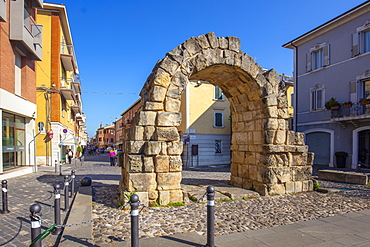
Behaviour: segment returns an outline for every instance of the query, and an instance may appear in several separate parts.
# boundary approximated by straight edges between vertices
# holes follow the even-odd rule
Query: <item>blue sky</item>
[[[53,3],[60,3],[66,5],[81,78],[83,105],[83,111],[87,117],[88,134],[91,138],[100,124],[111,124],[125,110],[139,98],[138,94],[157,61],[163,58],[165,54],[189,38],[215,31],[216,36],[237,36],[241,41],[241,50],[255,58],[256,62],[266,69],[274,68],[277,72],[292,75],[293,67],[293,54],[291,50],[282,47],[283,44],[364,2],[364,0],[312,0],[308,1],[286,0],[261,0],[257,1],[247,0],[190,0],[186,1],[172,0],[107,0],[103,1],[93,0],[54,0]]]

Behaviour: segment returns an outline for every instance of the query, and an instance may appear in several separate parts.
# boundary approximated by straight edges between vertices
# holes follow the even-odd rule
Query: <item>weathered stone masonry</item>
[[[189,80],[205,80],[221,88],[231,104],[232,120],[232,136],[231,185],[248,189],[253,188],[262,195],[281,194],[294,192],[311,191],[313,187],[311,178],[313,155],[304,144],[304,135],[288,130],[288,114],[285,87],[274,70],[265,71],[249,56],[240,50],[240,40],[235,37],[216,37],[213,33],[190,38],[167,54],[164,58],[157,63],[147,80],[141,92],[143,103],[142,109],[136,114],[132,126],[127,133],[124,151],[124,165],[122,172],[121,189],[136,192],[143,203],[147,204],[156,201],[161,205],[184,200],[180,186],[182,165],[181,156],[183,145],[176,127],[181,124],[180,97]]]

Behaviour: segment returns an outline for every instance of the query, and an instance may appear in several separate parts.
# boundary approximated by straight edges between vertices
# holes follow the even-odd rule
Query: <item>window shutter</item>
[[[328,66],[329,64],[329,44],[323,47],[324,57],[324,66]]]
[[[306,56],[306,72],[308,72],[312,70],[311,65],[311,53],[307,53]]]
[[[316,93],[316,109],[322,109],[323,107],[323,90],[317,90]]]
[[[350,100],[353,102],[357,102],[357,81],[351,81],[350,84],[350,88],[349,92]]]
[[[352,55],[353,57],[358,55],[359,53],[359,34],[357,33],[353,34],[352,35]]]

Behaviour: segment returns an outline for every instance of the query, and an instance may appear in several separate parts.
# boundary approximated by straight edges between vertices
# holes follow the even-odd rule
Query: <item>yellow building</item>
[[[85,123],[86,118],[82,113],[81,87],[78,74],[79,72],[65,5],[60,4],[44,3],[44,8],[37,11],[37,16],[38,24],[43,25],[43,60],[36,64],[36,76],[37,91],[36,95],[37,113],[37,123],[41,122],[44,123],[44,131],[37,136],[36,141],[36,155],[38,164],[53,164],[55,160],[59,161],[65,158],[66,151],[71,148],[75,154],[77,145],[86,145],[87,136],[85,132],[86,128]]]
[[[230,158],[231,124],[230,104],[226,98],[222,93],[221,89],[207,82],[201,81],[190,81],[182,95],[180,111],[182,115],[182,123],[178,128],[184,141],[184,149],[182,157],[185,167],[191,167],[213,165],[230,164]]]

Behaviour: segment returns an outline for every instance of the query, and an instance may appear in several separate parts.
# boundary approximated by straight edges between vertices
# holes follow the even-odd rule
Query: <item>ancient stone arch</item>
[[[313,154],[308,152],[308,148],[304,143],[304,134],[288,130],[288,114],[285,87],[274,70],[265,71],[249,56],[240,50],[240,40],[235,37],[216,37],[214,32],[196,37],[192,37],[166,54],[164,58],[157,63],[141,91],[143,105],[134,118],[132,127],[127,131],[124,152],[124,165],[122,169],[121,190],[136,191],[143,203],[156,201],[162,204],[184,201],[180,185],[182,165],[181,154],[183,145],[176,127],[181,124],[180,103],[181,94],[190,80],[197,79],[207,81],[221,88],[231,104],[232,120],[232,145],[231,176],[230,181],[232,185],[248,189],[253,188],[262,195],[281,194],[294,192],[311,191],[313,187],[311,176],[312,172]]]

